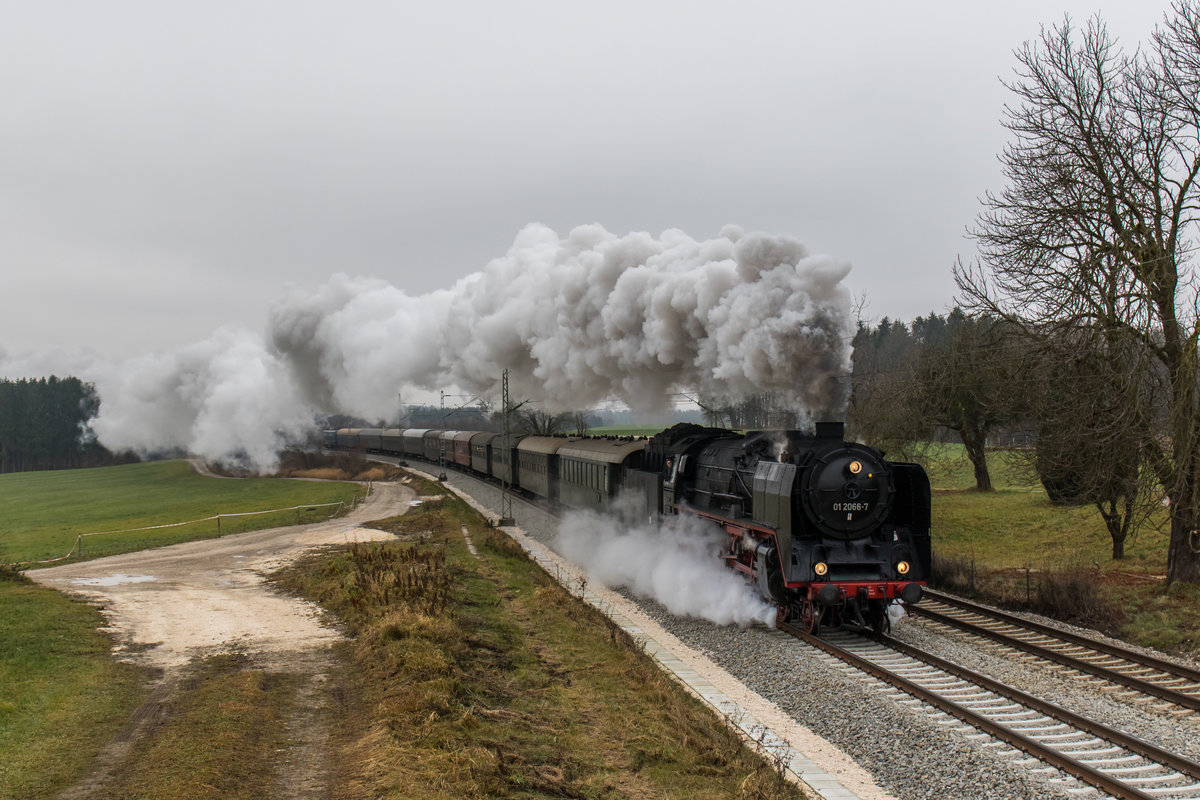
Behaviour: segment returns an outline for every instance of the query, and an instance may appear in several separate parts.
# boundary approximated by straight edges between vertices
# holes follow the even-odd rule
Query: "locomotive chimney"
[[[815,422],[815,435],[819,438],[834,438],[839,440],[844,438],[844,422],[840,421]]]

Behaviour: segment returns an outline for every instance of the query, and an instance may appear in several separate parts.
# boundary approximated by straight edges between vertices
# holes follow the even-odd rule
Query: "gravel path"
[[[86,598],[101,607],[127,659],[166,670],[184,665],[196,657],[237,649],[268,665],[275,660],[288,661],[292,652],[309,652],[335,641],[340,635],[319,623],[316,606],[274,592],[262,576],[319,545],[392,537],[388,533],[359,527],[363,522],[403,513],[414,493],[401,485],[378,483],[373,493],[347,516],[325,522],[265,530],[135,552],[28,572],[29,577],[47,586]]]

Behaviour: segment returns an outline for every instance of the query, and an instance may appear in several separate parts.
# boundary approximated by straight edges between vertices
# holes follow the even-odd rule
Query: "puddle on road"
[[[82,578],[70,580],[74,585],[98,586],[115,586],[127,584],[157,581],[157,577],[146,575],[128,575],[120,573],[96,578]]]

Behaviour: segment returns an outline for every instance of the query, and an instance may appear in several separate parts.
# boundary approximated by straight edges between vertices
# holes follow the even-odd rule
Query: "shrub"
[[[1101,598],[1097,588],[1097,573],[1093,570],[1069,566],[1047,569],[1040,574],[1031,609],[1036,612],[1060,620],[1079,623],[1109,625],[1119,617],[1119,613]]]

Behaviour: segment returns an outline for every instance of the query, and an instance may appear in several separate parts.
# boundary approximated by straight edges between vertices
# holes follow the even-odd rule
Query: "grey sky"
[[[379,277],[414,295],[445,287],[504,253],[526,223],[542,222],[564,235],[578,224],[599,223],[615,234],[679,228],[700,240],[728,225],[792,236],[855,266],[847,282],[872,317],[907,318],[950,307],[954,291],[949,267],[973,248],[963,237],[984,191],[1002,187],[995,157],[1006,139],[1000,120],[1015,48],[1067,12],[1080,21],[1098,10],[1127,47],[1144,40],[1167,7],[1153,3],[1014,0],[1006,3],[564,2],[72,2],[7,3],[0,35],[0,92],[6,115],[0,130],[0,232],[4,248],[0,347],[11,355],[57,347],[85,347],[118,358],[198,341],[223,324],[258,329],[289,281],[314,288],[336,272]]]

